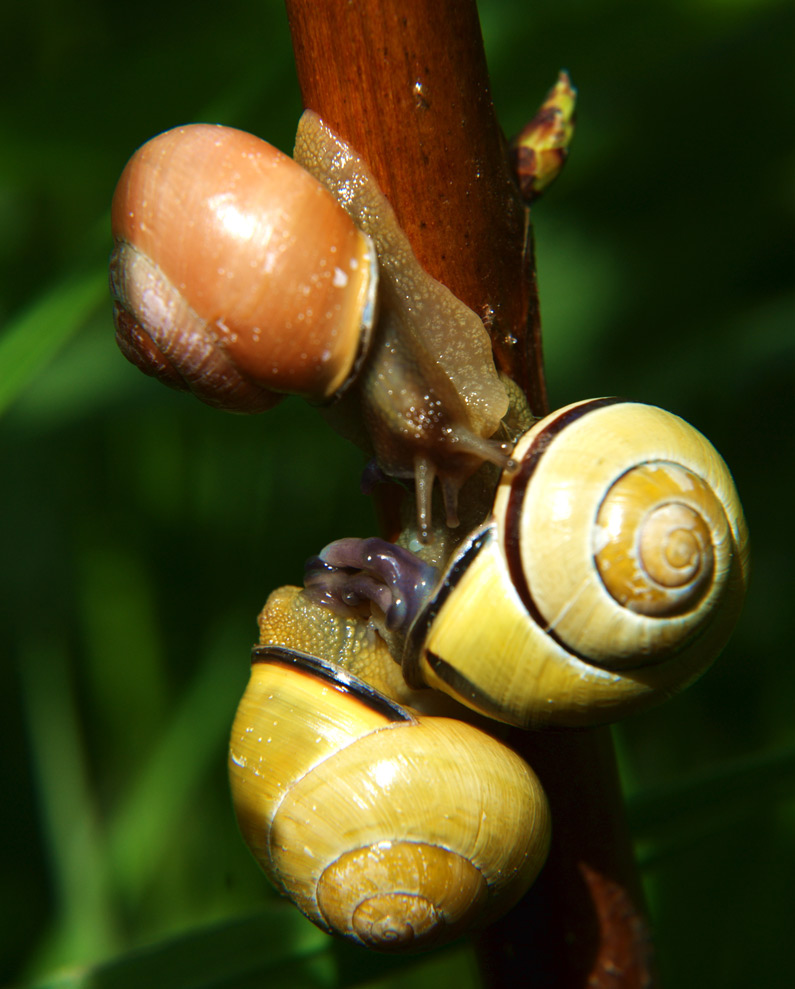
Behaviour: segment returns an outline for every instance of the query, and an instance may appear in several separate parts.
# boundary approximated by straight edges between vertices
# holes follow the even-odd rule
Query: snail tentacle
[[[308,560],[305,572],[305,587],[311,599],[332,608],[339,614],[349,616],[360,612],[363,604],[375,605],[386,617],[386,626],[391,631],[405,633],[438,579],[438,570],[407,549],[376,537],[362,539],[348,538],[338,540],[325,547],[318,556]]]
[[[436,579],[412,586],[409,609],[394,626],[389,644],[410,688],[434,687],[485,716],[520,726],[585,725],[612,721],[671,696],[702,674],[723,647],[738,615],[748,576],[747,532],[739,500],[727,467],[706,439],[678,417],[649,406],[611,398],[572,404],[540,421],[519,438],[498,484],[491,517],[460,541]],[[367,578],[385,579],[352,555],[341,586],[358,587]],[[407,551],[401,550],[401,570],[412,573]],[[411,582],[399,576],[395,588]]]

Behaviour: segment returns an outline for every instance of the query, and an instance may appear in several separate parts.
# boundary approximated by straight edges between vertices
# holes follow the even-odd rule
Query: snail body
[[[489,340],[480,318],[421,268],[390,206],[363,161],[309,110],[299,124],[294,161],[253,135],[221,126],[193,125],[166,132],[143,146],[128,163],[116,189],[112,209],[111,285],[118,344],[130,361],[172,386],[192,391],[206,403],[237,412],[261,412],[290,392],[321,404],[338,400],[350,390],[355,415],[365,426],[353,436],[369,448],[385,475],[415,480],[420,532],[428,538],[432,487],[437,476],[442,482],[449,525],[456,525],[457,488],[485,459],[504,467],[508,453],[495,435],[508,408],[508,395],[496,372]]]
[[[747,531],[737,493],[727,467],[707,439],[678,417],[653,407],[608,398],[577,403],[544,418],[520,438],[511,455],[518,468],[502,475],[490,518],[461,542],[435,583],[405,622],[401,647],[393,652],[410,687],[435,687],[485,716],[523,727],[587,725],[611,721],[659,701],[685,687],[706,669],[727,641],[744,596],[748,567]],[[351,549],[344,542],[325,549],[319,559],[336,571],[351,564]],[[308,574],[308,588],[316,595],[330,586],[321,569]],[[396,597],[402,595],[400,574],[383,569]],[[335,586],[328,603],[345,591]]]
[[[406,682],[399,665],[393,661],[385,640],[371,621],[362,620],[361,616],[343,616],[317,602],[303,588],[288,586],[278,588],[270,594],[258,617],[259,643],[262,647],[277,647],[297,653],[309,655],[338,667],[364,681],[373,689],[397,704],[410,707],[415,711],[437,715],[450,714],[454,705],[446,695],[427,689],[412,689]]]
[[[470,725],[448,718],[418,717],[335,665],[285,648],[261,647],[254,649],[250,682],[238,709],[231,736],[229,768],[233,799],[240,829],[253,854],[273,883],[319,926],[371,947],[387,951],[423,948],[450,940],[472,925],[484,924],[512,905],[529,886],[544,861],[549,842],[549,816],[545,797],[531,769],[508,748]]]
[[[441,479],[448,524],[457,526],[457,492],[462,482],[485,460],[505,467],[508,448],[491,439],[508,410],[508,395],[495,370],[489,337],[479,317],[420,266],[389,204],[361,158],[311,111],[305,111],[298,126],[294,158],[321,181],[344,207],[358,226],[373,238],[379,260],[381,314],[371,357],[359,378],[362,416],[374,446],[378,463],[388,476],[412,478],[416,486],[419,532],[426,537],[430,524],[430,500],[435,476]]]

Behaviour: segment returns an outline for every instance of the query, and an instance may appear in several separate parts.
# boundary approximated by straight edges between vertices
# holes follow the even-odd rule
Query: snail
[[[163,133],[139,149],[125,167],[113,197],[110,278],[118,345],[133,363],[171,386],[192,391],[210,405],[240,412],[261,412],[290,392],[317,403],[334,403],[337,426],[370,450],[383,474],[415,481],[419,532],[428,540],[434,479],[440,478],[449,526],[456,526],[459,485],[486,460],[504,468],[509,459],[500,424],[508,409],[508,394],[495,369],[489,338],[480,318],[421,268],[390,206],[363,161],[311,111],[305,111],[298,128],[294,161],[254,135],[222,126],[190,125]]]
[[[258,412],[274,405],[287,390],[322,402],[345,389],[359,366],[373,326],[377,272],[372,243],[309,173],[272,146],[245,132],[220,126],[194,125],[171,130],[146,143],[128,162],[117,185],[112,204],[112,229],[115,245],[109,265],[118,343],[127,358],[170,385],[194,391],[204,402],[233,411]]]
[[[406,549],[378,540],[338,540],[308,563],[306,589],[315,600],[345,616],[369,610],[411,687],[433,686],[485,716],[522,727],[577,726],[608,722],[657,702],[685,687],[706,669],[724,645],[738,616],[748,575],[748,537],[742,510],[729,470],[709,441],[680,418],[655,407],[608,398],[575,403],[549,415],[520,437],[511,455],[519,468],[502,473],[489,519],[462,540],[442,571],[417,561],[405,566]]]
[[[513,905],[533,881],[545,859],[549,842],[549,811],[542,788],[527,764],[505,745],[471,725],[454,719],[418,716],[331,662],[288,648],[261,645],[253,650],[251,676],[232,727],[229,761],[232,796],[240,830],[255,858],[279,891],[289,896],[316,925],[366,946],[387,951],[422,949],[447,942],[471,927],[485,924]]]

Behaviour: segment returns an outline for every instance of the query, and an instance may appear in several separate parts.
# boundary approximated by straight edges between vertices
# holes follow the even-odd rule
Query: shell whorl
[[[356,939],[371,947],[400,950],[409,946],[438,941],[441,932],[461,929],[481,912],[488,897],[488,887],[483,875],[474,865],[457,853],[427,842],[385,841],[345,853],[323,871],[318,882],[317,897],[320,910],[329,928],[340,931],[352,931]]]
[[[230,745],[230,776],[236,813],[243,836],[270,879],[317,925],[381,950],[419,949],[451,940],[471,925],[484,923],[511,906],[529,886],[545,858],[549,837],[549,811],[539,783],[527,765],[506,746],[470,725],[447,718],[419,718],[331,664],[280,648],[255,649],[251,680],[238,710]]]
[[[739,614],[748,572],[747,530],[729,470],[707,439],[681,419],[654,407],[602,398],[569,406],[545,418],[520,438],[512,454],[519,467],[501,478],[491,520],[462,543],[433,597],[410,631],[404,666],[409,681],[439,688],[481,713],[520,726],[597,724],[617,719],[683,689],[706,669],[724,645]]]
[[[599,508],[594,529],[594,558],[599,575],[606,589],[620,605],[640,614],[661,617],[684,614],[697,607],[715,576],[714,531],[719,530],[718,538],[723,535],[725,515],[713,492],[705,482],[690,470],[671,463],[657,462],[633,467],[611,486]]]
[[[521,467],[508,486],[501,486],[494,513],[504,512],[504,547],[512,576],[527,607],[549,634],[576,655],[609,669],[659,662],[688,643],[735,598],[735,584],[744,582],[747,538],[741,509],[728,468],[708,441],[682,419],[654,407],[614,400],[597,400],[568,407],[525,436],[514,451]]]

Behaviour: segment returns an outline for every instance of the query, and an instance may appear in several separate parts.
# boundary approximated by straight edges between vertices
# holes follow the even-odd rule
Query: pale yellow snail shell
[[[417,717],[334,665],[277,646],[254,649],[251,678],[232,728],[229,765],[233,800],[242,835],[267,875],[317,925],[370,947],[385,950],[417,949],[443,943],[507,910],[526,890],[544,862],[549,842],[549,812],[542,789],[529,767],[506,746],[468,724],[447,718]]]
[[[710,443],[682,419],[650,406],[607,399],[575,403],[540,421],[520,439],[512,455],[519,469],[503,475],[495,499],[492,519],[459,547],[438,587],[409,632],[404,668],[409,684],[434,686],[485,715],[524,727],[550,725],[577,726],[610,721],[661,700],[686,686],[704,671],[724,645],[737,619],[748,575],[748,537],[742,510],[729,470]]]

